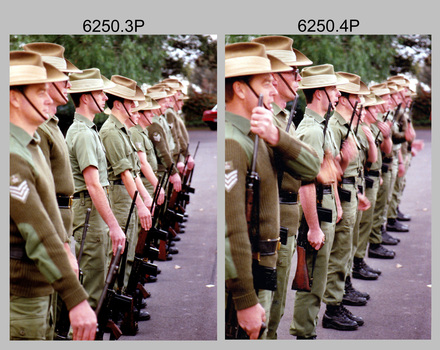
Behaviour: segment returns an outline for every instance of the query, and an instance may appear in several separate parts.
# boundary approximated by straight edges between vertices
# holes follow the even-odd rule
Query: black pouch
[[[332,210],[330,209],[325,208],[321,207],[317,207],[317,212],[320,223],[321,221],[331,223],[332,221]]]
[[[261,289],[275,291],[277,288],[277,275],[276,268],[268,267],[259,265],[258,260],[253,260],[252,270],[253,274],[254,288],[257,290]]]
[[[374,180],[368,177],[365,177],[365,182],[366,188],[372,188],[374,184]]]
[[[288,232],[288,228],[281,226],[280,229],[280,240],[281,244],[285,245],[287,244]]]
[[[384,173],[388,172],[389,168],[389,164],[382,164],[382,165],[381,169],[383,173]]]
[[[350,202],[351,200],[351,191],[341,188],[343,187],[338,187],[338,191],[339,197],[341,201]]]

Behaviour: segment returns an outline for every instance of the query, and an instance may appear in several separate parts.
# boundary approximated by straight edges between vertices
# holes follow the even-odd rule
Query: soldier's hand
[[[125,242],[126,238],[124,233],[120,226],[118,224],[116,227],[112,228],[109,227],[109,235],[112,243],[112,247],[113,255],[116,255],[117,249],[120,244],[122,248],[121,254],[122,254],[125,248]]]
[[[180,192],[182,186],[181,179],[178,173],[173,174],[175,175],[171,175],[169,180],[173,185],[173,189],[178,192]]]
[[[388,124],[384,122],[379,121],[378,120],[377,125],[380,130],[382,134],[385,139],[389,137],[390,135],[391,130],[389,125]]]
[[[412,125],[412,123],[410,123],[405,131],[405,138],[407,142],[412,142],[414,140],[415,136],[415,131]]]
[[[184,163],[179,161],[176,166],[180,174],[182,174],[184,170],[185,166],[185,164]]]
[[[398,177],[403,177],[406,171],[405,166],[406,165],[402,162],[403,163],[399,163],[398,168]]]
[[[364,211],[368,210],[371,206],[371,203],[365,195],[359,192],[358,195],[358,208],[360,211]]]
[[[85,300],[80,303],[72,308],[69,312],[69,317],[71,325],[73,332],[73,340],[94,340],[96,332],[97,324],[97,318],[95,313],[86,300]]]
[[[339,202],[336,206],[337,210],[337,216],[336,223],[337,223],[342,219],[343,215],[343,211],[340,201]]]
[[[309,230],[307,236],[309,243],[315,250],[318,250],[324,245],[325,241],[325,236],[322,230],[319,227],[316,229],[309,228]]]
[[[194,168],[195,162],[191,155],[188,156],[187,166],[188,170],[192,170]]]
[[[262,107],[256,107],[252,110],[251,121],[251,131],[260,137],[265,141],[272,145],[278,144],[279,139],[279,132],[273,123],[272,113],[266,109]]]
[[[347,159],[348,162],[350,162],[358,156],[358,152],[355,141],[354,140],[352,135],[349,135],[349,136],[343,144],[341,151],[344,155],[344,159]]]
[[[139,206],[138,209],[138,214],[141,225],[143,229],[148,230],[150,229],[152,225],[152,221],[151,214],[148,208],[143,204],[144,205]]]
[[[262,322],[266,322],[266,317],[264,308],[259,303],[243,310],[237,310],[237,319],[240,327],[244,329],[251,339],[258,339],[259,334]]]
[[[159,194],[157,198],[157,204],[160,205],[164,203],[165,197],[165,193],[163,188],[161,188],[159,192]]]
[[[370,128],[366,125],[362,125],[361,127],[364,132],[366,136],[369,141],[370,142],[374,142],[374,138]]]

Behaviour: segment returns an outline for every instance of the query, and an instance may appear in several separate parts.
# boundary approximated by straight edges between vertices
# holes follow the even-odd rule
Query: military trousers
[[[266,339],[277,339],[277,329],[284,314],[284,312],[288,287],[288,283],[291,267],[291,263],[296,247],[296,235],[299,224],[299,204],[280,204],[280,222],[281,226],[288,228],[287,244],[281,244],[277,259],[277,290],[272,293],[272,299],[270,309],[270,317],[268,320]]]
[[[307,337],[316,336],[316,329],[318,321],[318,315],[321,305],[322,298],[326,288],[327,281],[328,263],[331,249],[335,233],[335,227],[337,215],[335,201],[335,197],[333,193],[330,194],[323,194],[322,207],[332,210],[332,223],[321,222],[321,229],[325,235],[325,243],[316,254],[316,259],[313,271],[313,283],[310,292],[297,291],[295,295],[294,310],[293,319],[291,323],[289,333],[295,336],[302,336]],[[313,259],[313,255],[309,249],[307,252],[307,261],[309,276],[311,278]]]
[[[103,290],[105,284],[106,262],[106,253],[109,237],[109,230],[107,225],[102,218],[93,203],[90,197],[84,197],[85,192],[81,192],[80,198],[73,200],[73,234],[75,241],[75,252],[78,259],[83,235],[87,209],[91,209],[89,220],[89,225],[86,234],[80,266],[83,275],[82,280],[83,287],[89,295],[88,301],[92,308],[96,307]]]
[[[390,218],[397,218],[397,194],[399,191],[399,183],[400,181],[398,175],[398,167],[399,163],[397,154],[395,154],[393,158],[391,177],[389,188],[387,208],[386,217],[385,219]]]
[[[378,244],[382,243],[382,239],[381,228],[384,224],[386,219],[386,212],[390,181],[391,181],[391,165],[387,172],[382,172],[382,185],[379,185],[379,188],[377,194],[376,202],[373,215],[373,224],[369,238],[369,242],[374,244]]]
[[[10,340],[53,340],[54,326],[51,295],[31,298],[10,295]]]
[[[342,219],[336,224],[334,238],[329,258],[327,282],[326,289],[322,300],[327,304],[334,305],[341,304],[344,292],[346,272],[352,253],[353,237],[353,232],[356,220],[358,203],[357,196],[357,186],[355,182],[354,184],[341,184],[341,188],[350,192],[350,201],[341,200],[341,204],[343,212]]]
[[[132,201],[132,199],[128,193],[124,185],[115,184],[110,180],[109,194],[110,202],[113,213],[121,228],[126,234],[126,241],[128,242],[128,246],[124,279],[124,286],[128,284],[128,279],[131,272],[131,268],[133,263],[138,236],[138,217],[136,207],[135,205],[130,219],[129,226],[126,231],[126,225]],[[111,244],[108,244],[107,251],[107,269],[108,269],[113,253]],[[122,288],[123,286],[118,286]]]
[[[371,205],[369,209],[362,212],[362,215],[359,226],[359,236],[357,248],[354,255],[357,258],[363,259],[366,255],[366,251],[370,236],[371,231],[373,226],[373,220],[379,186],[380,177],[376,177],[369,175],[374,181],[373,186],[365,189],[365,194]]]

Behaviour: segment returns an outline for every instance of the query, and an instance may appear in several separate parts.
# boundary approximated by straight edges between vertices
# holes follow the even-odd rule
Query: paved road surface
[[[417,130],[417,138],[424,139],[425,147],[413,160],[407,175],[407,183],[400,208],[403,213],[411,215],[412,219],[409,223],[410,232],[404,233],[391,232],[390,234],[401,239],[400,243],[395,247],[385,246],[396,251],[396,257],[392,260],[386,260],[366,258],[367,264],[382,271],[382,275],[375,281],[365,281],[357,279],[352,279],[353,285],[359,290],[368,292],[371,297],[366,306],[361,307],[347,306],[354,314],[364,318],[366,324],[355,331],[346,332],[322,328],[322,315],[326,306],[321,307],[318,324],[317,334],[319,339],[431,339],[431,189],[431,130]],[[294,291],[288,290],[288,296],[286,310],[278,331],[278,339],[296,339],[289,334],[289,326],[292,319],[293,311]],[[295,270],[293,265],[290,280],[290,284]],[[292,261],[296,262],[296,254]]]
[[[217,147],[216,132],[206,129],[189,132],[190,136],[190,143],[189,150],[193,154],[198,141],[201,141],[195,159],[196,164],[191,186],[195,188],[195,193],[190,195],[190,203],[187,207],[188,218],[185,234],[179,234],[181,241],[175,243],[180,252],[173,256],[173,260],[164,262],[155,262],[162,271],[158,276],[158,282],[146,284],[146,288],[153,295],[147,299],[147,310],[151,315],[151,320],[139,322],[139,333],[135,336],[122,336],[119,340],[217,340],[217,220]]]

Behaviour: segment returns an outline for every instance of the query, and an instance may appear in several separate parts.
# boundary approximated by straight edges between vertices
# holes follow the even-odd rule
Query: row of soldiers
[[[189,138],[185,125],[179,113],[187,96],[182,92],[183,84],[177,79],[167,78],[143,92],[135,80],[119,75],[107,79],[98,68],[79,69],[64,57],[64,47],[53,43],[32,43],[24,45],[23,51],[10,51],[10,339],[63,339],[84,340],[103,339],[103,333],[112,330],[111,338],[116,339],[122,334],[137,334],[137,322],[150,319],[144,299],[150,295],[143,284],[155,281],[160,270],[153,261],[170,259],[179,252],[174,246],[184,231],[185,207],[193,190],[190,185],[194,161],[188,150]],[[73,121],[64,137],[58,125],[57,107],[68,103],[70,96],[75,108]],[[104,112],[109,115],[99,131],[94,122],[95,115]],[[75,239],[75,255],[71,249],[71,238]]]
[[[327,306],[321,322],[323,327],[341,330],[356,330],[365,322],[343,305],[366,305],[369,295],[354,288],[350,278],[377,279],[382,272],[369,266],[365,260],[367,253],[370,258],[393,259],[396,253],[383,246],[396,244],[400,241],[386,232],[409,230],[400,220],[410,220],[398,208],[412,154],[422,148],[423,144],[417,140],[408,111],[415,93],[409,89],[409,80],[402,76],[392,76],[383,83],[366,85],[357,74],[346,72],[335,72],[332,64],[313,65],[312,61],[293,46],[293,39],[282,36],[262,36],[247,42],[225,45],[225,220],[226,338],[276,339],[278,326],[283,315],[287,296],[288,282],[294,251],[298,252],[298,264],[292,289],[296,289],[293,316],[289,333],[299,339],[317,339],[318,314],[322,301]],[[303,92],[307,106],[297,128],[293,124],[299,89]],[[290,112],[285,108],[289,101],[294,101]],[[300,266],[307,269],[302,276]]]

